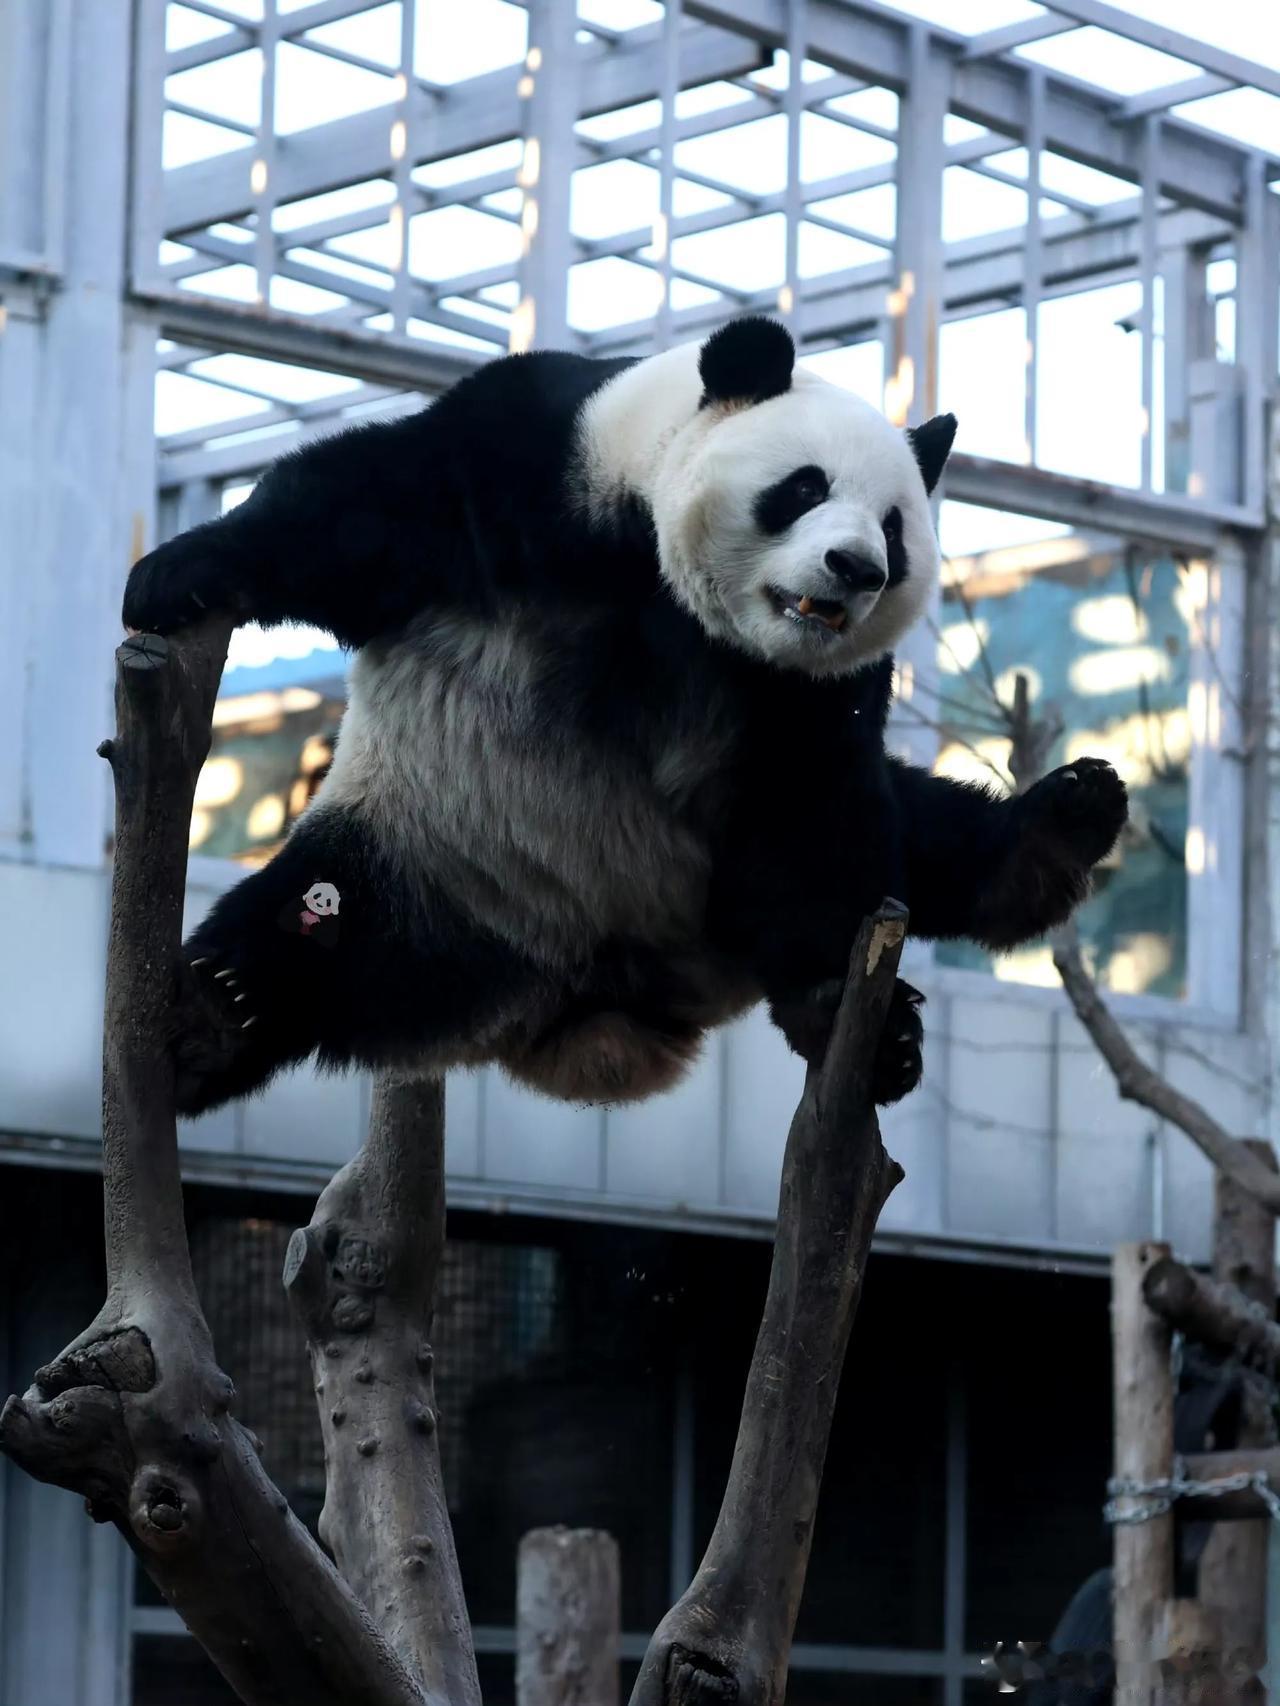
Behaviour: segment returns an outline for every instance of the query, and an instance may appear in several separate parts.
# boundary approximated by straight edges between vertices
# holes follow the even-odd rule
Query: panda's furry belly
[[[444,895],[476,924],[534,960],[576,992],[562,1007],[509,1014],[483,1052],[541,1090],[574,1100],[619,1100],[646,1095],[679,1077],[695,1051],[702,1029],[750,1006],[758,992],[705,947],[703,924],[711,854],[688,809],[726,763],[727,736],[702,727],[659,739],[651,763],[588,739],[557,709],[553,655],[545,629],[516,612],[501,620],[456,615],[422,618],[393,644],[365,649],[354,664],[349,702],[332,767],[317,804],[354,812],[412,885]],[[679,989],[678,1012],[657,1023],[581,999],[597,959],[629,943],[641,946],[657,970],[654,982]],[[574,643],[561,629],[556,643]]]

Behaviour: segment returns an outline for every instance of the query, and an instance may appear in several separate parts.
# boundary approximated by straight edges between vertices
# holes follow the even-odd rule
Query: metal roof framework
[[[1092,0],[1070,0],[1025,23],[971,37],[859,0],[673,0],[655,21],[618,29],[579,14],[571,0],[527,0],[528,44],[523,62],[447,84],[420,74],[419,7],[394,0],[239,0],[139,1],[136,28],[130,295],[166,338],[161,367],[224,387],[247,408],[206,435],[208,477],[249,476],[261,462],[264,427],[314,431],[402,390],[431,393],[490,355],[534,344],[640,355],[748,308],[782,314],[811,352],[878,340],[885,353],[887,406],[909,421],[936,406],[938,327],[948,320],[1020,305],[1027,313],[1026,506],[1068,521],[1134,528],[1207,546],[1216,527],[1261,525],[1265,461],[1264,402],[1274,385],[1280,160],[1188,120],[1187,105],[1239,87],[1280,97],[1280,72]],[[1138,490],[1087,491],[1036,466],[1038,305],[1062,295],[1123,279],[1140,284],[1145,436]],[[277,64],[284,49],[354,69],[385,87],[386,101],[284,135],[271,127]],[[1170,57],[1182,68],[1165,84],[1124,95],[1045,68],[1022,50],[1083,27]],[[645,223],[596,235],[578,228],[573,202],[578,174],[622,161],[657,177],[657,206]],[[209,370],[210,350],[232,351],[357,376],[361,390],[302,403]],[[943,181],[970,173],[1020,194],[1024,220],[963,241],[942,241]],[[767,189],[698,166],[690,145],[709,137],[747,138],[772,119],[780,160]],[[251,56],[263,79],[256,122],[184,95],[183,76]],[[586,325],[571,312],[571,282],[582,267],[612,261],[647,312]],[[1214,256],[1237,263],[1235,360],[1221,361],[1205,312],[1204,270]],[[780,277],[750,289],[695,242],[713,232],[781,254]],[[164,170],[164,126],[176,114],[217,130],[225,152]],[[960,460],[955,473],[973,497],[1023,504],[1018,469]],[[462,213],[502,255],[485,266],[453,267],[443,212]],[[201,474],[198,432],[161,440],[163,485]],[[166,49],[165,22],[175,9],[205,19],[208,38]],[[813,125],[822,124],[824,163],[849,148],[847,169],[808,171],[804,157]],[[816,232],[852,264],[805,265],[802,248]],[[324,306],[305,314],[279,307],[300,286],[325,293]],[[897,217],[858,218],[870,191],[893,193]],[[1238,415],[1238,455],[1222,456],[1223,413]],[[372,13],[382,14],[374,49],[353,48]],[[1161,437],[1166,465],[1161,490],[1153,476]],[[1156,419],[1159,362],[1164,361],[1163,419]]]

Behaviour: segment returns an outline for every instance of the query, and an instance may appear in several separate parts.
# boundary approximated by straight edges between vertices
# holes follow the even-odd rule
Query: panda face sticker
[[[339,892],[333,884],[326,882],[317,882],[309,889],[304,897],[304,906],[319,919],[336,915],[339,908]]]
[[[710,632],[774,664],[820,676],[847,673],[889,651],[926,609],[941,566],[927,494],[925,455],[873,408],[816,376],[800,370],[787,392],[753,404],[706,410],[687,461],[655,495],[662,565],[674,591]],[[952,422],[941,432],[949,448]]]

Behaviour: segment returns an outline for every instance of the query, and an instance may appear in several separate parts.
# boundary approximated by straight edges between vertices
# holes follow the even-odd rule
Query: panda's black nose
[[[845,550],[833,549],[825,553],[825,563],[827,568],[853,590],[859,592],[875,592],[882,588],[887,578],[886,571],[870,559]]]

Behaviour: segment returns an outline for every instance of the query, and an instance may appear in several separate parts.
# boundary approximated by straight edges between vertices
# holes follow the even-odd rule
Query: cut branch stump
[[[617,1543],[603,1531],[557,1527],[534,1530],[524,1536],[519,1546],[517,1570],[517,1645],[516,1706],[617,1706],[619,1696],[620,1572]]]
[[[861,1291],[874,1228],[884,1203],[903,1174],[882,1147],[871,1087],[872,1070],[907,928],[906,909],[888,901],[863,925],[853,949],[844,995],[824,1063],[810,1068],[786,1146],[770,1284],[750,1370],[731,1472],[715,1530],[695,1580],[652,1637],[632,1698],[632,1706],[705,1706],[708,1701],[738,1701],[743,1706],[776,1706],[784,1697],[792,1637],[807,1565],[825,1457],[844,1355]]]
[[[1168,1325],[1148,1308],[1144,1293],[1144,1278],[1170,1253],[1167,1245],[1149,1242],[1119,1246],[1113,1257],[1112,1314],[1114,1370],[1114,1464],[1116,1481],[1142,1486],[1171,1479],[1174,1453],[1171,1335]],[[1114,1525],[1114,1641],[1116,1672],[1115,1706],[1151,1706],[1158,1699],[1159,1675],[1157,1664],[1161,1620],[1174,1588],[1173,1518],[1167,1512]],[[1153,1502],[1146,1494],[1116,1497],[1121,1516],[1139,1514]]]
[[[1216,1615],[1224,1654],[1240,1655],[1249,1677],[1262,1672],[1267,1660],[1267,1586],[1269,1535],[1266,1525],[1219,1525],[1210,1536],[1199,1564],[1198,1584],[1200,1601]],[[1219,1285],[1230,1286],[1274,1326],[1276,1299],[1275,1272],[1275,1219],[1271,1211],[1233,1181],[1219,1173],[1215,1182],[1213,1273]],[[1246,1374],[1245,1399],[1237,1444],[1240,1449],[1274,1447],[1276,1434],[1270,1407],[1270,1383]],[[1255,1695],[1252,1683],[1242,1686],[1224,1683],[1224,1706],[1249,1706]],[[1274,1174],[1277,1162],[1269,1144],[1254,1141],[1247,1146],[1263,1167]]]

